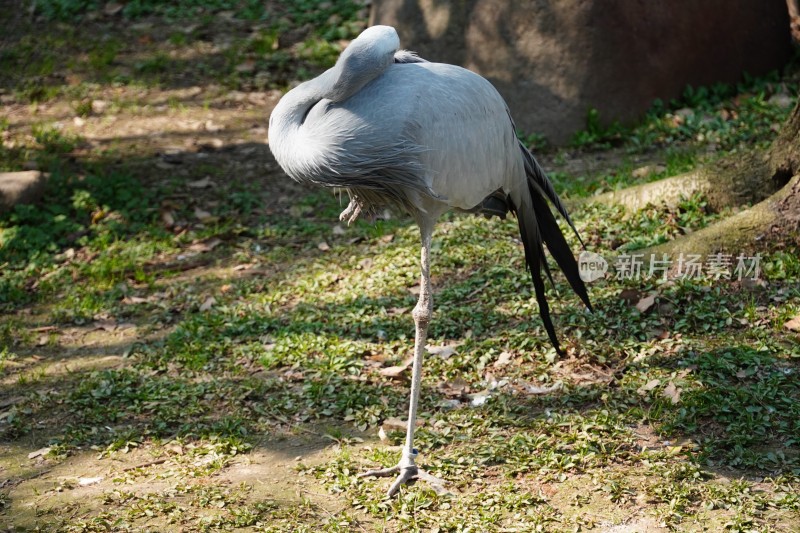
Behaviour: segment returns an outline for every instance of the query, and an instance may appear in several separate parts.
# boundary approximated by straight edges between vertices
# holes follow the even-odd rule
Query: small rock
[[[124,7],[125,6],[121,4],[116,2],[108,2],[104,7],[104,13],[108,16],[113,16],[121,12]]]
[[[224,129],[224,126],[215,123],[211,120],[207,120],[205,123],[205,127],[206,131],[212,132],[216,132],[221,130]]]
[[[794,105],[794,99],[789,95],[785,93],[777,93],[768,98],[768,104],[777,106],[783,109],[788,109]]]
[[[174,164],[178,164],[182,162],[183,149],[179,147],[167,147],[161,152],[161,157],[165,162]]]
[[[648,177],[648,176],[661,173],[667,169],[662,165],[647,165],[638,168],[633,171],[632,176],[639,179]]]
[[[33,203],[39,200],[44,192],[46,181],[46,175],[37,170],[32,170],[21,172],[0,172],[0,213],[9,210],[18,204],[22,204]]]
[[[96,114],[102,114],[106,110],[108,106],[108,102],[101,100],[93,100],[91,104],[92,112]]]
[[[188,182],[187,186],[191,188],[203,188],[214,187],[214,184],[208,175],[202,179]]]
[[[255,62],[251,60],[248,60],[236,66],[234,70],[239,73],[248,73],[252,72],[255,68]]]

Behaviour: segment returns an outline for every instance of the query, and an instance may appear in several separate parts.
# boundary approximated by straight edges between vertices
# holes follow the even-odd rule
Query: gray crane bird
[[[458,66],[428,62],[413,53],[399,49],[400,42],[394,27],[374,26],[365,30],[347,46],[334,66],[316,78],[303,83],[285,94],[272,112],[269,124],[269,146],[280,166],[293,180],[346,190],[351,200],[339,218],[350,223],[361,214],[371,214],[390,205],[407,211],[419,226],[421,237],[421,281],[419,299],[412,313],[416,328],[407,432],[401,460],[395,467],[367,472],[363,476],[398,476],[387,493],[391,498],[406,481],[417,478],[438,481],[416,466],[417,450],[412,446],[419,398],[423,355],[433,308],[430,274],[430,250],[435,221],[449,209],[504,217],[510,210],[516,217],[543,324],[554,347],[561,353],[550,316],[542,272],[552,280],[544,254],[544,243],[581,300],[591,310],[588,294],[571,251],[548,205],[548,199],[578,235],[576,230],[547,176],[527,148],[517,139],[508,108],[496,89],[485,78]]]

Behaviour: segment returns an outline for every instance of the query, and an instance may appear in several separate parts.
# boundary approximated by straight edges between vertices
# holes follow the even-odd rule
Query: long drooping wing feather
[[[577,231],[547,176],[524,145],[520,144],[520,150],[526,162],[525,167],[530,203],[523,201],[519,207],[512,205],[512,209],[518,217],[520,232],[525,252],[526,262],[530,272],[542,320],[549,338],[558,353],[562,354],[551,318],[542,277],[542,270],[552,280],[544,251],[544,243],[572,287],[591,312],[592,308],[586,287],[580,276],[577,263],[547,202],[548,198],[568,222],[577,236]]]

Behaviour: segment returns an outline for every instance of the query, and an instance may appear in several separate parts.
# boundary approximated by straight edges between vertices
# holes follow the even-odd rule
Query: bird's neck
[[[291,177],[303,181],[303,176],[310,167],[320,162],[318,158],[330,144],[330,137],[336,133],[319,124],[319,120],[325,109],[312,109],[324,99],[334,103],[343,103],[357,93],[367,84],[382,74],[392,64],[392,55],[380,54],[377,48],[356,47],[345,51],[334,66],[316,78],[300,84],[282,97],[272,113],[269,126],[269,139],[270,147],[278,162]]]
[[[288,132],[301,126],[308,110],[321,100],[327,98],[332,91],[336,77],[334,70],[330,69],[318,77],[301,84],[284,95],[274,109],[270,118],[270,138],[273,138],[273,130],[277,133]]]

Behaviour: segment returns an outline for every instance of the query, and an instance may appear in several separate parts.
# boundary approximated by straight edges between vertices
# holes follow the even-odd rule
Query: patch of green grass
[[[64,154],[74,150],[81,141],[78,137],[65,134],[58,128],[49,124],[34,124],[31,129],[32,134],[35,140],[41,147],[44,152],[50,154]]]
[[[682,363],[696,368],[697,380],[687,386],[682,395],[682,409],[671,411],[664,421],[664,431],[682,431],[701,435],[702,458],[711,466],[719,464],[742,468],[787,471],[800,476],[800,459],[796,447],[800,433],[800,387],[795,376],[798,367],[767,352],[760,352],[745,346],[730,346],[714,352],[696,354],[686,358]]]
[[[66,271],[75,248],[86,247],[88,255],[99,254],[99,262],[79,265],[79,269],[93,278],[96,283],[102,279],[111,284],[119,280],[118,274],[129,270],[131,266],[117,267],[124,261],[125,253],[104,254],[103,250],[107,249],[118,239],[136,234],[155,218],[150,205],[150,195],[136,179],[124,174],[91,174],[80,177],[56,171],[50,177],[42,205],[20,204],[0,219],[0,262],[5,266],[0,277],[0,301],[12,306],[29,301],[30,296],[25,288],[38,278],[39,290],[51,295],[65,281],[59,273]],[[72,142],[59,135],[57,131],[44,129],[36,136],[46,149],[58,152],[71,148]],[[134,260],[143,261],[141,251],[133,248],[131,253]],[[159,229],[150,235],[158,238]]]
[[[170,57],[163,53],[158,53],[137,63],[135,67],[136,72],[141,75],[155,75],[163,73],[169,69],[171,62]]]
[[[651,205],[629,215],[620,206],[607,206],[589,203],[584,209],[585,216],[591,219],[590,230],[582,234],[585,241],[600,246],[604,246],[621,251],[632,251],[660,244],[704,227],[723,217],[727,213],[715,213],[711,211],[702,195],[696,194],[681,201],[673,208]]]
[[[95,71],[99,73],[106,72],[109,67],[113,64],[123,47],[122,43],[118,39],[106,39],[98,43],[88,54],[88,65]]]
[[[627,131],[620,123],[614,122],[606,126],[602,123],[598,109],[590,108],[587,113],[586,124],[586,128],[575,133],[572,140],[572,145],[576,147],[602,147],[607,148],[615,144],[620,144]]]
[[[42,14],[46,19],[70,20],[90,10],[98,9],[100,6],[100,2],[96,0],[36,0],[35,4],[35,8],[37,12]]]
[[[696,527],[767,530],[794,525],[800,504],[797,448],[800,356],[794,334],[783,325],[800,312],[800,255],[793,244],[762,253],[763,284],[747,289],[734,280],[600,280],[589,286],[596,312],[585,313],[557,269],[547,293],[567,357],[558,357],[546,341],[514,221],[447,214],[438,225],[433,249],[434,315],[429,345],[458,344],[450,354],[427,354],[424,368],[417,445],[420,465],[446,480],[453,495],[438,495],[422,483],[402,488],[398,499],[383,498],[389,481],[359,478],[358,471],[396,464],[404,431],[388,430],[385,443],[372,438],[386,419],[405,418],[409,391],[408,371],[392,377],[385,369],[403,364],[410,354],[419,270],[419,231],[403,217],[333,229],[344,202],[325,191],[295,194],[288,205],[264,201],[263,183],[244,183],[235,175],[213,192],[217,222],[199,225],[192,211],[209,191],[193,191],[189,203],[180,170],[170,180],[141,182],[123,168],[107,169],[108,160],[71,163],[82,141],[48,124],[34,127],[34,142],[2,153],[3,165],[34,160],[52,170],[51,185],[41,206],[20,206],[0,219],[0,274],[0,369],[14,369],[0,413],[0,439],[52,447],[45,466],[91,450],[115,476],[92,503],[65,514],[62,507],[37,509],[41,526],[70,532],[155,527],[195,530],[309,531],[398,530],[420,531],[579,530],[624,524],[634,510],[676,530]],[[595,115],[582,147],[590,149],[617,143],[625,150],[656,149],[663,171],[635,178],[633,156],[598,176],[556,176],[572,194],[581,195],[692,169],[712,142],[719,147],[762,141],[763,127],[751,118],[761,108],[769,120],[775,86],[766,81],[761,99],[753,94],[749,133],[712,121],[669,122],[684,105],[705,112],[746,108],[745,95],[696,92],[660,111],[651,130],[605,129]],[[349,3],[308,1],[280,4],[251,39],[236,39],[207,72],[235,84],[255,84],[255,74],[228,71],[243,61],[287,79],[325,67],[336,55],[331,39],[351,34]],[[633,214],[594,205],[574,210],[573,219],[592,250],[608,256],[680,237],[725,215],[709,212],[702,196],[692,196],[673,209],[651,205]],[[294,457],[279,444],[288,434],[339,447],[333,458],[313,467],[296,463],[306,487],[326,508],[306,500],[274,500],[225,477],[233,466],[273,447]],[[127,2],[126,16],[190,16],[205,24],[221,10],[253,8],[246,17],[262,17],[261,2]],[[124,48],[98,46],[85,67],[103,73],[128,60]],[[174,57],[161,50],[161,55],[138,56],[140,77],[162,82]],[[281,33],[301,23],[317,25],[291,53],[281,49]],[[86,111],[94,90],[88,83],[60,93]],[[86,370],[72,362],[109,352],[113,366]],[[71,20],[101,6],[55,1]],[[171,201],[182,229],[166,229],[158,208]],[[212,163],[191,168],[200,175],[229,176],[226,166]],[[53,356],[70,357],[65,371],[50,362]],[[66,480],[53,490],[76,491],[77,482]],[[650,295],[654,304],[642,312],[634,304]],[[148,102],[112,102],[114,111]],[[122,470],[115,461],[133,457],[134,466]],[[212,250],[196,251],[217,238]],[[168,46],[186,46],[179,37]]]

